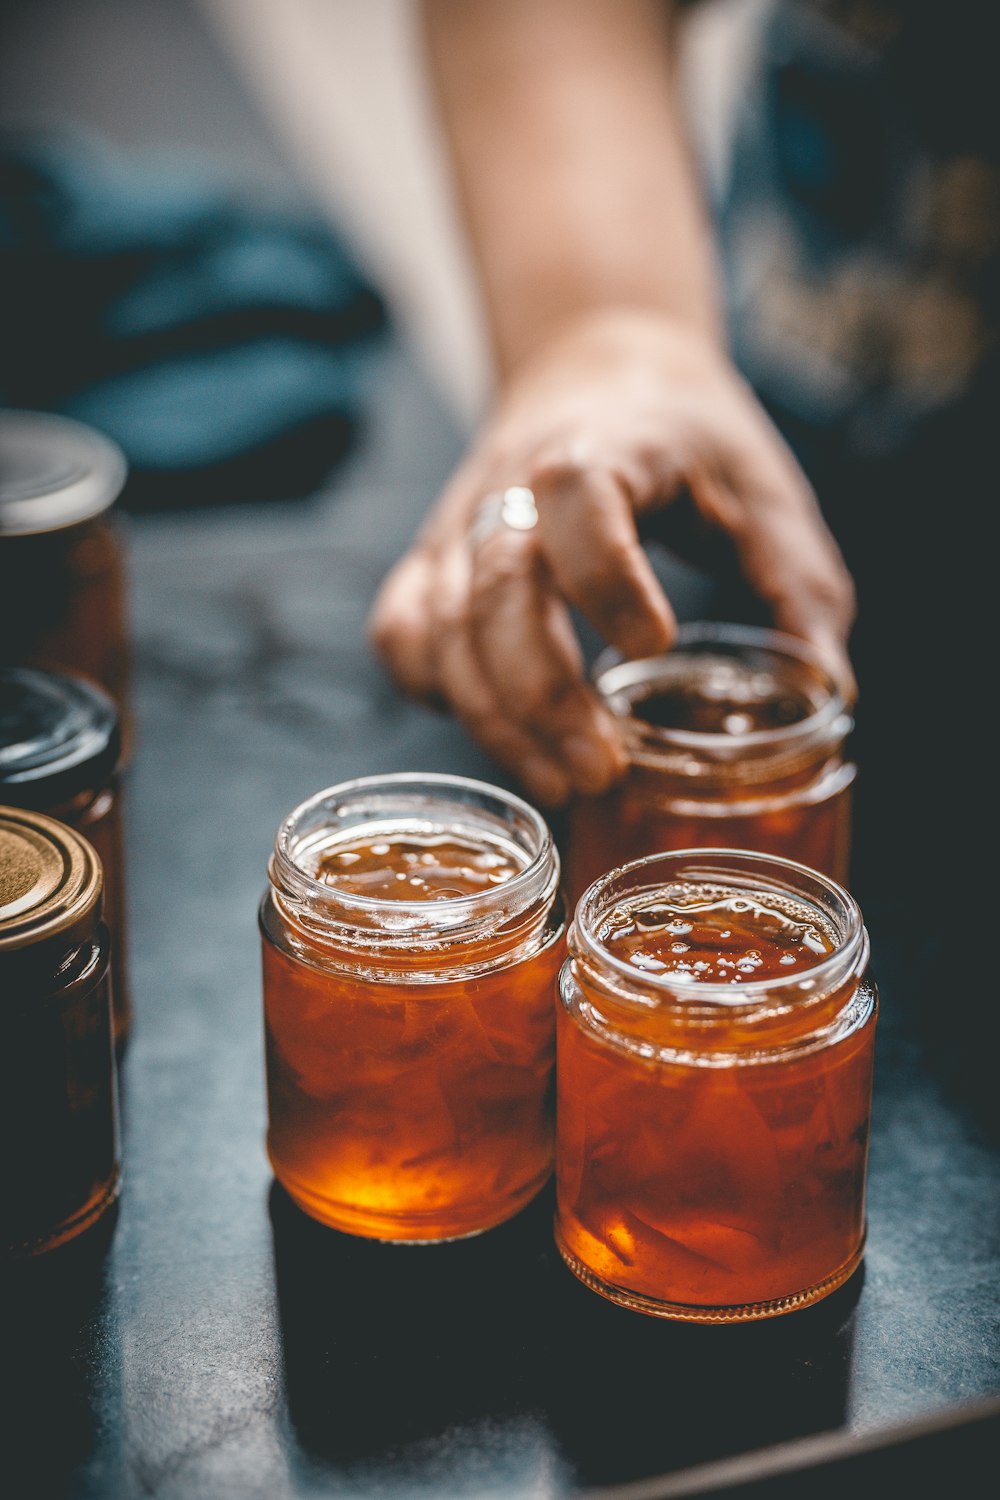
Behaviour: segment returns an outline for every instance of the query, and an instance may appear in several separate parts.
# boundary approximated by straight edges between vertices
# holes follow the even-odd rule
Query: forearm
[[[424,0],[428,54],[453,159],[459,196],[480,274],[499,372],[507,375],[562,325],[604,307],[660,310],[717,340],[721,339],[713,243],[681,122],[676,76],[676,23],[658,0]]]

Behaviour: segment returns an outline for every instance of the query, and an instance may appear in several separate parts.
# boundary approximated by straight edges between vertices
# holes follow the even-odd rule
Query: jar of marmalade
[[[557,1243],[566,1263],[583,1282],[615,1302],[654,1315],[688,1321],[729,1322],[765,1318],[813,1303],[840,1286],[861,1262],[865,1237],[865,1191],[877,992],[867,973],[869,946],[860,911],[848,892],[818,873],[789,861],[737,850],[676,851],[630,863],[592,884],[577,906],[560,983],[557,1046]]]
[[[595,878],[618,865],[654,852],[695,847],[729,847],[756,850],[799,861],[844,882],[848,873],[852,787],[857,767],[844,759],[844,743],[853,723],[835,684],[806,644],[776,631],[728,624],[682,625],[674,649],[656,658],[624,662],[607,652],[595,665],[595,686],[605,705],[620,721],[630,763],[624,779],[603,797],[578,799],[571,813],[567,862],[569,894],[575,899]]]
[[[0,663],[38,666],[85,675],[106,687],[127,723],[127,654],[123,548],[110,510],[126,481],[126,462],[117,446],[101,434],[78,422],[44,413],[0,410]]]
[[[101,918],[102,872],[96,852],[78,833],[46,815],[0,806],[0,1011],[5,1032],[0,1056],[0,1253],[9,1258],[45,1252],[80,1234],[103,1214],[117,1196],[120,1179],[115,1066],[108,978],[110,936]]]
[[[83,679],[33,669],[0,667],[0,803],[44,812],[81,832],[98,852],[104,876],[104,909],[111,936],[111,984],[116,1044],[124,1042],[130,1020],[126,965],[126,922],[122,820],[121,744],[117,708],[105,692]]]
[[[356,1235],[392,1241],[423,1242],[470,1236],[510,1218],[535,1195],[551,1174],[553,1151],[554,984],[564,950],[558,859],[548,827],[534,809],[500,789],[455,776],[392,775],[351,781],[322,792],[294,810],[279,828],[261,912],[269,1117],[268,1152],[276,1176],[298,1205],[321,1222]]]

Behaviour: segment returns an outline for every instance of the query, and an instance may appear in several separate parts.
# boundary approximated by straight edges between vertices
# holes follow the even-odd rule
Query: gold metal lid
[[[104,875],[99,858],[89,842],[64,824],[41,813],[0,806],[0,953],[22,949],[60,937],[68,944],[92,931],[99,917]]]

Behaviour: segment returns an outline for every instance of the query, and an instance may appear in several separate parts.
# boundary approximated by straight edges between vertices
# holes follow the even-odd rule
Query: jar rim
[[[110,696],[97,684],[85,678],[61,672],[17,666],[0,666],[0,801],[13,805],[53,809],[86,791],[99,789],[115,774],[121,759],[120,715]]]
[[[307,904],[315,917],[328,913],[331,917],[362,922],[391,914],[393,927],[410,935],[433,928],[451,930],[499,911],[529,903],[550,885],[554,891],[559,881],[559,858],[549,826],[538,810],[512,792],[489,783],[452,774],[404,772],[355,778],[326,788],[297,805],[280,823],[269,868],[271,883],[280,895],[286,892]],[[487,890],[433,901],[406,901],[346,892],[314,878],[296,860],[294,851],[303,823],[329,805],[363,799],[377,793],[396,798],[398,814],[407,800],[415,811],[422,803],[428,807],[479,810],[487,814],[504,810],[520,818],[536,843],[527,864],[508,880]]]
[[[601,875],[586,889],[578,901],[571,933],[583,951],[581,957],[648,996],[727,1012],[758,1007],[766,1000],[832,988],[849,972],[866,964],[870,945],[859,906],[848,890],[817,870],[784,857],[724,847],[706,847],[659,852],[631,861]],[[609,951],[600,941],[595,930],[597,919],[611,908],[600,908],[600,899],[612,885],[643,874],[656,866],[665,867],[663,878],[631,887],[636,893],[655,891],[683,869],[685,878],[725,884],[757,871],[756,885],[817,906],[829,920],[830,910],[818,907],[821,894],[837,907],[842,926],[835,951],[808,969],[736,985],[724,982],[685,979],[682,974],[641,971]]]
[[[844,697],[816,651],[805,641],[777,629],[729,623],[698,621],[680,625],[673,648],[657,656],[626,660],[612,647],[599,653],[592,670],[592,680],[605,706],[615,716],[640,728],[644,741],[651,747],[690,752],[708,760],[717,759],[737,761],[746,757],[761,757],[772,751],[783,754],[826,741],[827,737],[842,739],[851,731],[852,721]],[[703,646],[767,651],[811,669],[826,695],[820,704],[802,719],[777,728],[724,734],[667,727],[649,723],[634,714],[629,689],[656,682],[659,675],[687,648]]]

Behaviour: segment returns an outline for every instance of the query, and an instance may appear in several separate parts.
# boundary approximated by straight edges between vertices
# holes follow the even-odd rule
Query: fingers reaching
[[[676,636],[676,619],[639,540],[632,501],[622,481],[607,470],[593,467],[586,469],[573,464],[551,464],[540,468],[532,480],[539,514],[539,538],[558,590],[588,618],[604,639],[628,657],[649,656],[665,650]]]
[[[471,631],[476,660],[507,715],[524,727],[568,773],[574,789],[590,793],[602,791],[624,770],[624,757],[614,724],[584,680],[585,666],[567,609],[554,584],[549,567],[533,536],[500,527],[482,540],[472,552]]]
[[[588,682],[570,611],[576,609],[627,658],[655,655],[671,648],[677,621],[639,538],[638,517],[664,516],[684,493],[707,528],[732,545],[746,580],[771,611],[775,625],[811,643],[850,702],[856,693],[846,645],[854,615],[854,585],[807,480],[753,395],[718,350],[705,348],[687,329],[652,322],[639,339],[634,318],[625,318],[612,338],[605,323],[597,346],[584,329],[511,389],[430,514],[411,553],[388,575],[373,609],[370,638],[404,688],[419,698],[449,706],[476,740],[541,802],[558,805],[573,792],[600,792],[626,769],[619,728]]]
[[[848,703],[856,697],[856,685],[846,648],[856,608],[854,583],[805,476],[776,435],[768,433],[722,452],[719,462],[693,470],[689,484],[699,510],[729,535],[745,578],[758,596],[769,605],[775,626],[811,643]]]
[[[533,548],[523,548],[524,539],[504,529],[488,547],[473,546],[464,532],[443,550],[417,549],[391,572],[380,591],[369,628],[372,644],[407,691],[426,702],[445,704],[493,759],[520,779],[529,794],[548,807],[562,804],[573,790],[600,791],[625,767],[614,728],[583,679],[583,661],[565,608],[542,583],[544,576]],[[502,561],[511,542],[519,556]]]

